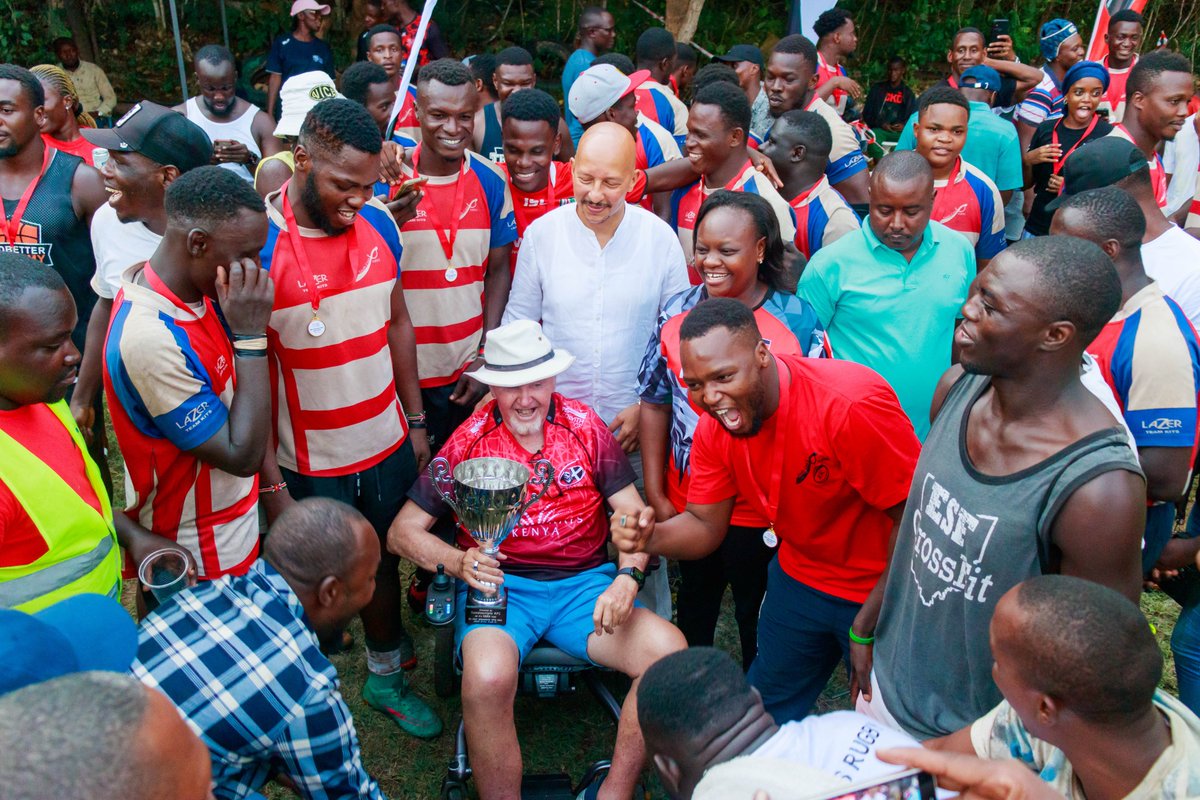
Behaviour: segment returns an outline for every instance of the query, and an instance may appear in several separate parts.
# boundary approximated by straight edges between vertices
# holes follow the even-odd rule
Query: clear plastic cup
[[[188,573],[191,566],[189,557],[180,551],[171,549],[161,549],[150,554],[142,561],[138,571],[139,578],[161,604],[188,586]]]

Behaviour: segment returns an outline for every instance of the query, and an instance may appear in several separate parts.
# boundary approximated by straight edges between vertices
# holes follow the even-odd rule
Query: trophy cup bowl
[[[459,463],[451,470],[447,460],[440,457],[429,463],[430,475],[437,491],[456,513],[459,522],[486,555],[496,557],[503,541],[515,528],[525,511],[545,493],[553,478],[553,468],[547,459],[539,459],[531,468],[515,460],[493,457],[472,458]],[[492,590],[487,592],[472,588],[469,592],[465,611],[468,624],[504,624],[506,617],[506,595],[501,586],[490,584]],[[529,484],[539,487],[535,493],[527,497]]]

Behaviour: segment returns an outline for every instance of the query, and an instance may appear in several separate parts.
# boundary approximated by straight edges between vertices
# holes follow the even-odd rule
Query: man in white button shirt
[[[665,300],[689,286],[685,259],[678,237],[669,225],[649,211],[624,200],[635,181],[635,142],[627,129],[607,121],[589,128],[580,141],[574,164],[575,203],[552,210],[528,226],[523,238],[503,323],[519,319],[541,320],[547,338],[576,355],[576,362],[558,377],[558,392],[591,406],[612,430],[641,479],[641,460],[638,448],[638,406],[637,379],[640,360]],[[665,587],[665,570],[657,570],[651,579]],[[661,613],[670,614],[668,598],[665,610],[657,602],[647,603]]]

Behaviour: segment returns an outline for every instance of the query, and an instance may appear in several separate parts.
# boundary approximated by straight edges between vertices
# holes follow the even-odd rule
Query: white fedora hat
[[[529,320],[517,320],[494,329],[486,334],[483,365],[467,374],[484,384],[508,388],[526,385],[558,375],[571,366],[575,359],[569,352],[554,349],[544,334],[539,323]]]

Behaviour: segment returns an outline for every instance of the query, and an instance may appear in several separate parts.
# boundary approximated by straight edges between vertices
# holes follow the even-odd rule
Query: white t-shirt
[[[156,249],[163,238],[139,222],[122,223],[111,206],[105,203],[94,213],[90,229],[90,235],[95,256],[96,270],[91,282],[92,287],[99,297],[112,300],[120,288],[122,276],[129,266],[146,261]]]
[[[885,726],[860,713],[852,711],[838,711],[820,715],[814,715],[782,725],[775,735],[753,752],[753,757],[775,759],[808,766],[832,775],[847,783],[857,783],[897,772],[903,768],[878,760],[875,755],[877,749],[895,747],[919,747],[919,743],[908,734]]]
[[[1174,139],[1165,142],[1163,157],[1164,171],[1171,176],[1167,191],[1167,205],[1164,211],[1167,215],[1172,215],[1190,203],[1195,195],[1197,173],[1200,168],[1200,139],[1195,128],[1196,114],[1189,116]]]
[[[1141,250],[1143,263],[1147,275],[1159,283],[1163,292],[1177,303],[1195,327],[1200,331],[1200,242],[1173,224],[1169,230],[1150,242],[1143,244]]]

